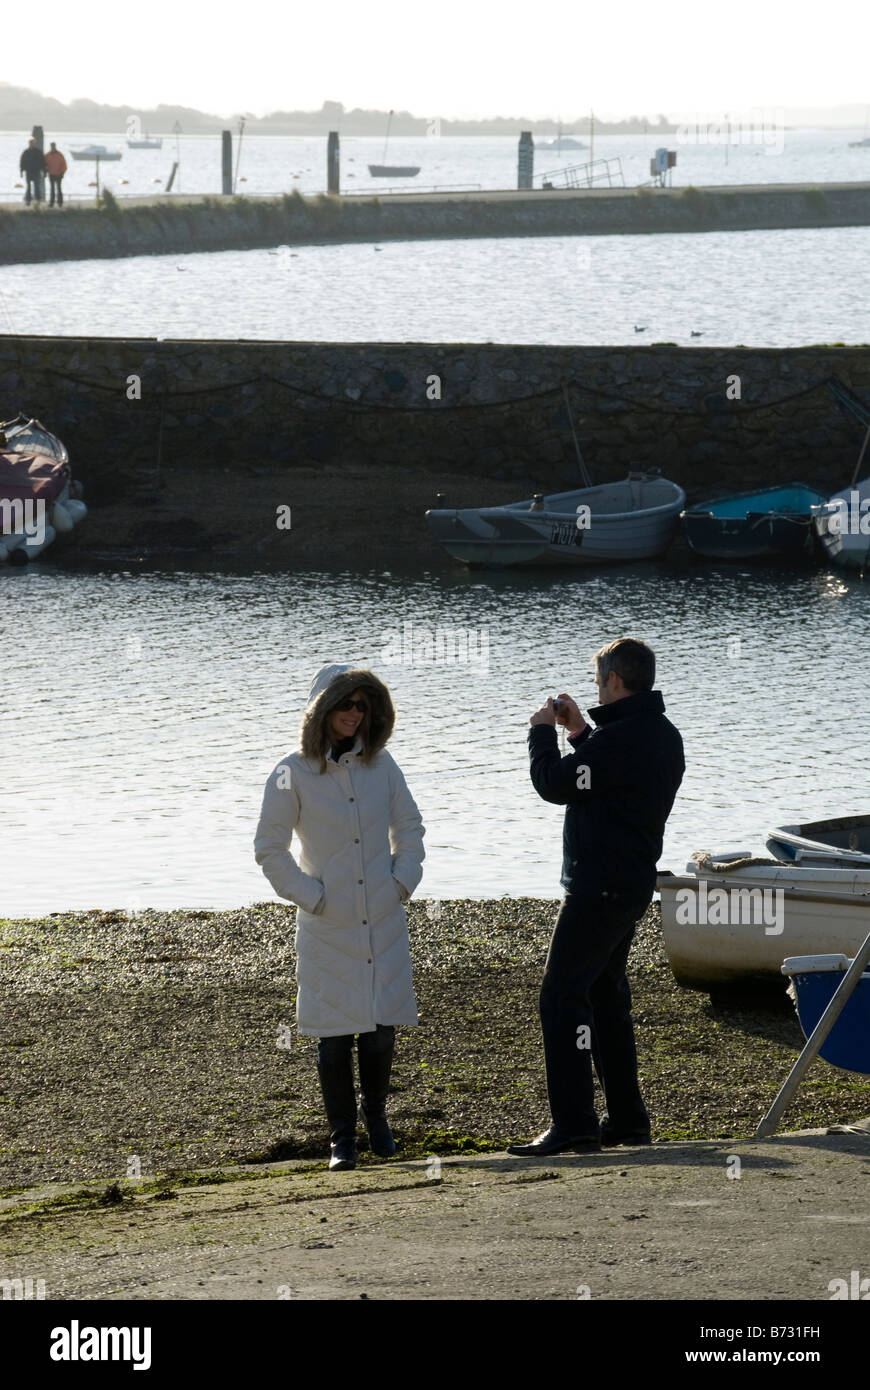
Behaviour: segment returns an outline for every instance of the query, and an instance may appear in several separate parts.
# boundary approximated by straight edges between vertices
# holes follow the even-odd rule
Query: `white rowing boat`
[[[712,868],[735,856],[714,856],[705,869],[694,859],[687,864],[685,874],[659,873],[656,886],[661,895],[662,929],[669,962],[679,985],[704,991],[734,984],[780,981],[783,958],[830,952],[854,956],[870,928],[870,868],[799,867],[755,862],[723,871]]]
[[[453,557],[470,566],[508,566],[530,564],[561,565],[615,563],[649,559],[662,554],[671,540],[686,500],[684,490],[675,483],[651,473],[632,472],[621,481],[549,495],[536,494],[533,498],[499,507],[428,510],[425,517],[430,534]]]

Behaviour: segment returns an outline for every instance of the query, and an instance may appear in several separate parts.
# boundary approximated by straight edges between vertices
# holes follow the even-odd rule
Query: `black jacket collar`
[[[608,704],[588,709],[589,718],[598,726],[605,725],[620,719],[642,714],[664,714],[665,706],[661,692],[657,690],[639,692]]]

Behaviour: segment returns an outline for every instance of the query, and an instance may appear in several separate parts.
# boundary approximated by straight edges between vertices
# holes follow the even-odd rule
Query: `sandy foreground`
[[[43,1279],[47,1298],[225,1298],[576,1299],[830,1299],[829,1281],[870,1272],[870,1097],[866,1079],[815,1063],[776,1139],[757,1144],[750,1138],[803,1041],[789,1002],[716,1001],[676,986],[665,957],[656,905],[639,925],[630,964],[642,1083],[653,1120],[654,1146],[540,1160],[510,1158],[504,1146],[545,1127],[546,1101],[536,1010],[537,988],[556,903],[529,899],[411,903],[409,917],[421,1026],[399,1031],[389,1110],[400,1153],[385,1163],[369,1154],[361,1130],[360,1165],[351,1173],[331,1174],[311,1039],[298,1038],[293,1025],[293,908],[274,902],[228,912],[90,912],[0,924],[0,1279]]]
[[[201,1175],[199,1186],[167,1185],[143,1193],[128,1184],[122,1200],[106,1206],[93,1199],[34,1207],[35,1192],[2,1200],[2,1277],[41,1277],[48,1299],[456,1299],[831,1300],[831,1282],[867,1267],[870,1248],[870,1133],[827,1134],[818,1130],[786,1134],[766,1143],[681,1143],[535,1161],[493,1155],[389,1164],[339,1175],[302,1161]]]

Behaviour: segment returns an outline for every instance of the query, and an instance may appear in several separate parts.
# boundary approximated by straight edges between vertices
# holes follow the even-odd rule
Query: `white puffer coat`
[[[383,746],[391,732],[394,715],[386,687],[368,671],[348,666],[329,666],[317,674],[302,729],[302,748],[279,763],[267,781],[255,843],[255,858],[278,895],[297,904],[297,1021],[300,1034],[321,1037],[374,1031],[377,1025],[415,1025],[418,1020],[412,981],[407,921],[402,904],[421,881],[424,856],[422,818],[396,763]],[[323,761],[318,743],[326,715],[356,687],[366,690],[372,711],[371,761],[363,761],[361,738],[335,761],[329,753]],[[298,861],[289,850],[294,831],[301,845]]]

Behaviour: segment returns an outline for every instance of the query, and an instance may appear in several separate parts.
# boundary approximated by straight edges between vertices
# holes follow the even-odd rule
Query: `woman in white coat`
[[[330,1132],[331,1170],[355,1167],[357,1107],[353,1065],[354,1036],[357,1042],[363,1115],[373,1151],[384,1158],[396,1152],[385,1109],[397,1025],[415,1025],[418,1021],[412,979],[407,920],[403,906],[422,878],[423,830],[420,814],[401,772],[385,746],[393,730],[395,713],[388,689],[370,670],[338,664],[321,667],[313,683],[300,731],[300,748],[278,764],[267,782],[255,842],[255,858],[276,892],[297,905],[297,1023],[300,1034],[318,1037],[318,1070]],[[298,862],[289,849],[294,832],[300,844]]]

